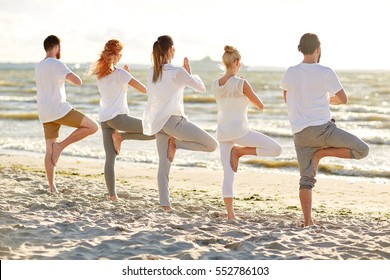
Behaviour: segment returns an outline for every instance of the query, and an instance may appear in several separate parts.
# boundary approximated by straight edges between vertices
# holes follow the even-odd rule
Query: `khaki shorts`
[[[58,138],[61,125],[78,128],[81,126],[81,123],[85,115],[79,111],[75,109],[73,109],[63,117],[57,120],[51,122],[43,123],[45,139],[53,139]]]

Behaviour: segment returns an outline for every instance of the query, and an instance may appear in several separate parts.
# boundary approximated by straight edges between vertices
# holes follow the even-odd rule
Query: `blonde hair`
[[[163,36],[158,37],[157,41],[153,44],[153,51],[152,55],[153,61],[153,83],[156,83],[162,76],[162,68],[163,64],[168,62],[168,53],[170,48],[174,45],[171,37],[167,35],[163,35]]]
[[[104,50],[102,51],[98,60],[92,67],[91,71],[91,75],[96,75],[98,79],[100,79],[112,73],[112,66],[116,58],[123,48],[123,47],[122,43],[118,40],[114,39],[108,41],[105,45]]]
[[[237,60],[241,60],[241,56],[237,49],[231,46],[227,45],[224,47],[224,51],[225,51],[222,57],[222,59],[224,66],[228,69],[233,66],[233,65]]]

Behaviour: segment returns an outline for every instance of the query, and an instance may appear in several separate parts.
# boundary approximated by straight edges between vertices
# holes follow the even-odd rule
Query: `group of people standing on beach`
[[[120,151],[122,140],[156,140],[159,162],[157,178],[159,192],[160,204],[164,210],[172,210],[169,198],[169,173],[177,148],[195,151],[212,152],[216,150],[219,142],[221,160],[224,172],[222,191],[228,219],[235,219],[233,204],[233,187],[234,175],[238,168],[239,159],[243,156],[276,157],[282,153],[282,146],[263,133],[249,129],[247,111],[250,104],[262,111],[264,105],[247,80],[236,76],[241,66],[241,56],[237,49],[231,46],[225,46],[222,61],[225,67],[225,74],[211,84],[218,110],[216,140],[204,130],[188,120],[184,112],[183,97],[184,88],[189,87],[198,92],[206,92],[206,88],[199,76],[192,73],[188,59],[184,58],[182,68],[170,64],[176,53],[172,37],[165,35],[159,37],[153,44],[153,67],[149,70],[146,86],[131,75],[126,64],[123,69],[116,67],[121,58],[123,46],[119,40],[108,40],[97,62],[92,66],[91,73],[96,76],[98,89],[101,97],[100,101],[99,120],[103,136],[103,142],[106,156],[104,170],[105,179],[110,199],[114,201],[118,199],[116,191],[115,160]],[[293,135],[301,177],[299,194],[305,226],[313,225],[311,212],[312,204],[312,189],[315,185],[317,168],[321,159],[328,156],[360,159],[366,157],[369,151],[368,145],[357,137],[337,127],[331,119],[329,104],[335,105],[347,103],[347,97],[337,76],[333,70],[319,64],[321,53],[320,42],[317,35],[307,32],[301,38],[298,49],[304,56],[303,61],[295,66],[288,68],[281,81],[280,86],[283,91]],[[35,72],[37,95],[38,116],[43,125],[46,143],[45,166],[50,192],[57,192],[55,181],[55,167],[62,151],[69,145],[98,131],[98,124],[92,119],[75,109],[66,100],[64,81],[80,87],[82,80],[59,60],[61,56],[60,38],[51,34],[44,41],[46,56],[36,67]],[[147,93],[148,99],[142,120],[130,116],[127,101],[127,90],[129,85],[141,93]],[[62,125],[77,128],[62,141],[58,141],[59,130]]]

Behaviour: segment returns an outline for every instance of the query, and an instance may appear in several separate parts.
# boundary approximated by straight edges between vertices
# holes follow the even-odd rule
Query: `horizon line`
[[[332,68],[339,71],[390,71],[390,68]],[[286,70],[289,66],[283,67],[285,66],[281,66],[259,65],[244,65],[246,64],[242,65],[246,68],[251,68],[253,69],[260,68],[278,70]],[[35,65],[40,62],[39,61],[33,62],[32,61],[26,62],[8,62],[0,61],[0,65]],[[126,65],[124,64],[142,67],[151,67],[151,64],[135,63],[123,62],[125,63],[119,63],[119,65]],[[79,65],[80,68],[83,65],[89,64],[93,64],[95,62],[69,62],[63,61],[63,63],[71,65]],[[200,60],[193,60],[191,61],[195,63],[199,62],[203,62],[201,61],[208,57],[206,55],[206,57]],[[211,59],[212,62],[219,63],[218,61],[212,60]]]

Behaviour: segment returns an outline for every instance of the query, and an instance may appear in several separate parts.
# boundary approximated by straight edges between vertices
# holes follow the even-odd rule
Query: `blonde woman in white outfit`
[[[264,106],[262,102],[254,92],[247,80],[235,76],[241,67],[241,56],[235,48],[230,46],[225,46],[225,51],[222,58],[226,71],[223,77],[213,82],[212,86],[212,90],[216,99],[218,110],[218,116],[217,139],[220,145],[220,152],[224,173],[222,192],[227,212],[228,219],[235,219],[233,204],[233,190],[234,172],[237,172],[239,158],[245,155],[251,155],[269,157],[275,157],[280,155],[282,151],[281,146],[271,138],[257,131],[250,130],[247,117],[247,112],[250,102],[261,111]]]
[[[143,117],[143,132],[147,135],[155,135],[159,157],[158,181],[160,204],[164,210],[171,210],[171,205],[169,199],[169,190],[168,188],[170,167],[175,155],[176,149],[183,149],[196,151],[213,152],[217,147],[217,141],[207,133],[188,120],[184,112],[183,99],[184,88],[187,86],[199,92],[205,92],[206,88],[199,76],[191,74],[191,70],[187,58],[184,59],[183,67],[175,67],[170,63],[174,56],[175,51],[172,38],[166,35],[160,36],[153,46],[153,66],[150,70],[147,80],[148,100],[146,108]]]

